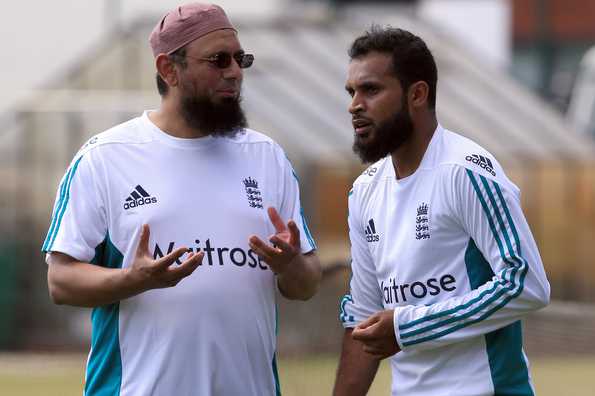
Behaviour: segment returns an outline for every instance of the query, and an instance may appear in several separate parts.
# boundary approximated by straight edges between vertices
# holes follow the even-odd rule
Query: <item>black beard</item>
[[[181,107],[181,112],[184,119],[191,128],[207,133],[212,136],[219,137],[232,137],[248,126],[245,115],[240,105],[241,98],[226,98],[220,103],[213,102],[210,98],[203,96],[187,96],[182,98]]]
[[[352,149],[360,158],[363,163],[374,163],[385,157],[396,150],[412,136],[414,128],[413,123],[407,108],[403,105],[401,110],[388,120],[380,124],[375,129],[373,138],[365,144],[356,134]]]

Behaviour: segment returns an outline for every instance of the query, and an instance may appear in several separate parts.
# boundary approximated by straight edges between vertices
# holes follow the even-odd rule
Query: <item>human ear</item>
[[[419,81],[412,84],[409,89],[408,96],[409,103],[414,107],[420,107],[427,104],[429,92],[429,85],[424,81]]]
[[[168,55],[164,54],[159,54],[155,61],[157,72],[162,79],[170,86],[178,86],[178,73],[176,68],[174,64]]]

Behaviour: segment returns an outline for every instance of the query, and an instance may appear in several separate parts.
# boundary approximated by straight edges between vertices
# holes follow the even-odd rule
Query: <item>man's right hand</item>
[[[183,279],[193,273],[196,268],[201,264],[204,256],[204,252],[195,253],[191,251],[181,265],[171,266],[189,250],[185,247],[181,247],[175,250],[163,257],[157,260],[153,259],[150,253],[149,246],[150,228],[146,223],[142,227],[138,245],[134,259],[130,267],[126,269],[130,280],[140,291],[144,291],[152,289],[172,287],[176,285]]]
[[[177,285],[180,281],[191,274],[201,263],[204,256],[203,252],[195,254],[191,251],[181,265],[172,265],[189,250],[184,247],[177,249],[164,257],[155,261],[149,252],[149,239],[150,233],[148,225],[143,225],[137,249],[131,265],[124,269],[116,268],[109,268],[80,261],[66,254],[59,252],[53,252],[48,255],[48,286],[51,298],[55,303],[87,307],[93,307],[102,306],[120,301],[151,289],[170,287]]]

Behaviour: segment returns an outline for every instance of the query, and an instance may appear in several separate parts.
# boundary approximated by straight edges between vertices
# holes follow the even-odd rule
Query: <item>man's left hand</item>
[[[400,351],[395,335],[393,318],[394,310],[385,310],[374,314],[354,328],[352,335],[353,339],[363,343],[363,350],[368,353],[379,359],[383,359],[392,356]]]
[[[290,220],[286,225],[274,207],[270,207],[266,210],[271,221],[277,232],[268,239],[273,245],[269,245],[253,234],[249,239],[249,245],[252,250],[266,262],[275,274],[280,275],[286,271],[291,261],[297,257],[301,252],[299,229],[294,221]]]

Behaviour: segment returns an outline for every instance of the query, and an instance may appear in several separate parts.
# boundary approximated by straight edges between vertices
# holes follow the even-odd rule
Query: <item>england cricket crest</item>
[[[262,195],[258,187],[258,182],[250,177],[243,180],[243,184],[244,184],[249,206],[253,208],[259,209],[263,209],[263,202]]]
[[[416,238],[417,240],[426,239],[430,239],[429,211],[429,205],[423,202],[417,209],[417,213],[415,226]]]

